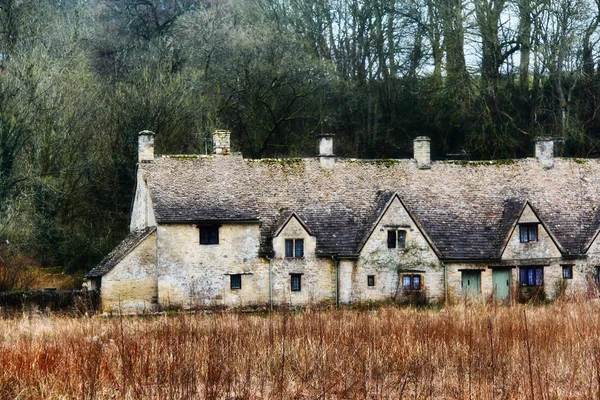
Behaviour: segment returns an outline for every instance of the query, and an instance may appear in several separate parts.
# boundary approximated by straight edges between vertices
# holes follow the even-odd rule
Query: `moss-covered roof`
[[[397,193],[445,259],[485,259],[498,257],[501,245],[526,201],[532,204],[567,253],[576,254],[584,252],[600,226],[598,208],[600,201],[600,162],[591,159],[583,163],[578,160],[556,159],[553,169],[545,169],[534,159],[512,160],[500,162],[433,162],[430,170],[419,170],[414,160],[337,160],[334,169],[325,169],[316,158],[281,160],[245,160],[240,156],[207,156],[183,158],[162,157],[143,165],[158,222],[214,221],[253,220],[261,223],[262,251],[270,252],[270,239],[287,213],[295,212],[316,236],[318,254],[355,255],[392,193]]]

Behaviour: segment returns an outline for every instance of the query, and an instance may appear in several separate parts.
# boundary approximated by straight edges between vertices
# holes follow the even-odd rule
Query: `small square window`
[[[240,274],[233,274],[231,275],[230,276],[230,286],[231,290],[235,290],[243,288],[242,287],[242,275]]]
[[[296,292],[301,291],[301,281],[302,275],[300,274],[291,274],[291,291]]]
[[[520,243],[537,242],[538,240],[538,224],[537,223],[533,224],[519,224],[520,236]]]
[[[388,230],[387,233],[388,235],[387,240],[387,244],[388,248],[398,248],[402,249],[406,247],[406,230]]]
[[[573,279],[573,266],[571,265],[563,265],[562,268],[562,273],[563,279]]]
[[[208,245],[219,244],[219,226],[200,226],[200,244],[204,245]]]
[[[373,275],[368,275],[367,278],[367,283],[369,287],[374,287],[375,285],[375,276]]]
[[[536,286],[543,286],[543,267],[520,267],[520,282],[521,286],[533,287]]]
[[[412,274],[408,275],[404,275],[403,278],[403,290],[406,291],[420,291],[422,286],[422,284],[421,275],[415,274]]]
[[[304,255],[304,239],[285,239],[285,257],[290,258],[302,258]]]

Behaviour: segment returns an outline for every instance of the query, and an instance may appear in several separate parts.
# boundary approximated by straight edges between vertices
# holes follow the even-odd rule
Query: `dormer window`
[[[520,243],[538,242],[538,223],[530,223],[526,224],[519,224],[520,236]]]
[[[388,230],[388,236],[387,240],[388,248],[397,248],[404,249],[406,246],[406,230]]]
[[[300,258],[304,257],[304,239],[285,239],[285,258]]]
[[[200,234],[200,245],[210,245],[219,244],[219,227],[214,225],[208,226],[199,226]]]

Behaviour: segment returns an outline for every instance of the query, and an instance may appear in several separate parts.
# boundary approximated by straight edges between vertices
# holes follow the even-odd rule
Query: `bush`
[[[0,292],[5,292],[19,290],[27,290],[32,287],[36,280],[36,275],[30,266],[30,262],[26,259],[20,258],[4,259],[0,256]]]

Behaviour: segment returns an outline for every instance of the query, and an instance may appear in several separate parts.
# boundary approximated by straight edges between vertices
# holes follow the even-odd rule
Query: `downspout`
[[[269,263],[269,297],[270,311],[272,314],[273,310],[273,301],[272,282],[272,259],[268,256],[270,255],[265,255],[265,256]]]
[[[443,265],[444,277],[444,293],[445,305],[447,305],[448,301],[448,284],[447,279],[448,281],[447,268],[447,267],[443,262],[442,267]]]
[[[335,305],[336,309],[339,309],[339,259],[336,258],[336,255],[332,255],[332,259],[334,263],[335,277]]]

